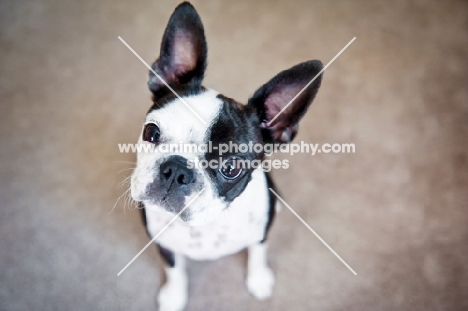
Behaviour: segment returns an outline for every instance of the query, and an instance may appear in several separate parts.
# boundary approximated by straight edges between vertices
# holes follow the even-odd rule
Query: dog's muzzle
[[[167,210],[171,212],[178,213],[184,206],[185,200],[184,198],[189,196],[195,191],[197,178],[196,172],[192,169],[187,167],[187,159],[181,156],[175,155],[168,158],[160,165],[159,176],[155,176],[155,180],[149,187],[148,192],[149,196],[157,201]]]

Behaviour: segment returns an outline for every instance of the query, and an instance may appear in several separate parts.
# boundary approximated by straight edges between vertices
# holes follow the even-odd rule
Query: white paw
[[[162,311],[182,311],[187,304],[188,296],[187,288],[183,286],[175,286],[176,284],[165,283],[161,288],[158,296],[159,310]]]
[[[275,282],[275,278],[273,273],[271,269],[267,267],[265,267],[248,273],[248,276],[246,282],[247,287],[250,293],[259,300],[263,300],[268,298],[271,296]]]

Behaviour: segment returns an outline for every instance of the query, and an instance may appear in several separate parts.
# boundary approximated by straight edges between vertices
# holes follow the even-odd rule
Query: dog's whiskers
[[[127,190],[126,193],[126,197],[124,203],[124,212],[127,206],[129,210],[129,211],[133,211],[135,209],[135,205],[136,201],[135,202],[131,196],[131,195],[130,191]],[[130,188],[128,189],[130,190]]]
[[[117,187],[119,188],[123,186],[124,184],[129,183],[129,181],[132,175],[130,173],[130,175],[126,177],[119,183]]]
[[[136,162],[128,161],[114,161],[114,163],[119,164],[132,164],[136,165]]]
[[[131,189],[130,187],[120,196],[119,197],[116,201],[110,212],[111,213],[113,212],[119,201],[124,195],[128,194]]]
[[[121,169],[117,174],[118,176],[121,172],[125,171],[132,170],[136,168],[137,167],[133,167],[129,168]]]

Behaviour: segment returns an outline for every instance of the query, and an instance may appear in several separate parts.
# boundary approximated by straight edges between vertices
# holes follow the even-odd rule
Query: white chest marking
[[[269,202],[265,176],[261,169],[256,169],[252,174],[252,179],[242,194],[234,200],[228,208],[224,210],[214,222],[208,225],[195,227],[191,227],[178,220],[174,221],[159,237],[156,242],[162,246],[176,253],[185,255],[192,259],[200,260],[217,259],[223,256],[235,253],[262,240],[268,218]],[[170,221],[173,216],[152,211],[146,210],[148,232],[154,237]]]

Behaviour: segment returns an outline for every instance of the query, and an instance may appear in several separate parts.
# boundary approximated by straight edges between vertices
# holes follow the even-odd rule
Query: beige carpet
[[[359,273],[356,277],[285,208],[272,229],[270,262],[278,279],[273,298],[262,303],[254,300],[244,286],[246,255],[242,253],[216,262],[193,262],[190,266],[190,310],[468,310],[468,3],[464,1],[368,1],[193,1],[204,22],[209,46],[209,65],[205,85],[243,101],[277,72],[307,59],[321,59],[325,64],[356,35],[357,39],[325,72],[321,90],[302,124],[297,140],[315,143],[355,143],[356,154],[298,155],[290,157],[290,169],[274,171],[274,177],[286,201]],[[143,116],[151,103],[146,84],[147,68],[116,38],[121,35],[147,62],[156,59],[164,27],[178,1],[0,1],[0,310],[156,310],[155,297],[162,280],[156,248],[146,250],[119,278],[116,274],[148,241],[138,211],[131,210],[123,197],[112,210],[112,206],[127,188],[117,186],[130,172],[135,155],[118,153],[117,143],[136,142]]]

